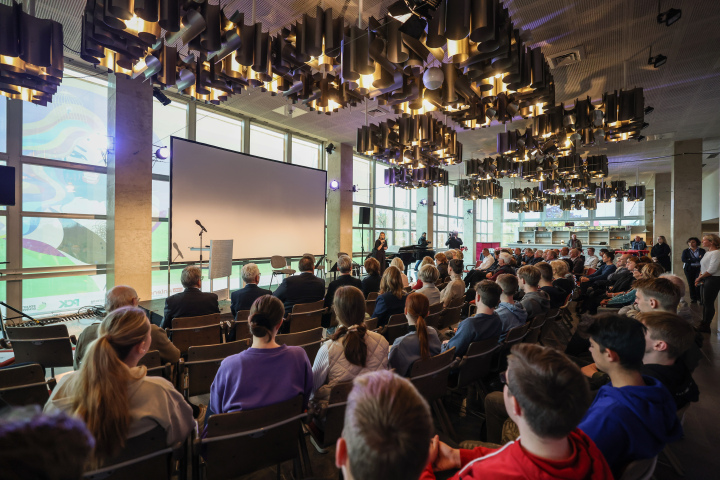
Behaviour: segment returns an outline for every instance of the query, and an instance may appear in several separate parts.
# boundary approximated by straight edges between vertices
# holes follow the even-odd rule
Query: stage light
[[[336,180],[331,180],[330,185],[330,189],[334,191],[339,189],[339,182]]]
[[[422,206],[427,206],[427,203],[428,205],[427,199],[421,199],[419,203],[421,207]]]
[[[155,152],[156,157],[163,160],[167,159],[169,156],[169,148],[166,146],[160,146]]]
[[[351,192],[355,193],[359,192],[359,189],[357,185],[353,185],[352,188]]]
[[[681,19],[682,13],[681,9],[670,8],[670,9],[664,12],[659,13],[657,17],[657,22],[660,24],[665,23],[668,27],[676,22]]]
[[[654,107],[650,106],[647,106],[644,110],[644,114],[647,115],[651,114],[654,110]]]
[[[164,106],[168,106],[171,102],[171,101],[159,88],[155,87],[153,89],[153,96]]]
[[[329,155],[332,154],[336,147],[335,147],[333,143],[329,143],[325,150]]]
[[[404,23],[412,16],[412,12],[406,3],[402,0],[399,0],[392,4],[388,8],[388,15],[399,21],[400,23]]]
[[[650,54],[647,63],[657,69],[663,65],[667,62],[667,57],[661,54],[655,55],[657,56],[652,56],[652,45],[650,48]]]

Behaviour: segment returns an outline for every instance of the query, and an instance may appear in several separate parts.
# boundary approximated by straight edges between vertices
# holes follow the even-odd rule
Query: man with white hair
[[[513,256],[506,252],[501,252],[498,256],[498,267],[494,272],[490,272],[486,274],[486,278],[494,281],[502,274],[514,274],[514,271],[511,265],[512,257]]]
[[[359,279],[352,276],[352,271],[353,263],[351,258],[347,255],[343,255],[338,258],[337,267],[340,274],[338,277],[329,284],[324,300],[324,305],[327,309],[333,305],[335,293],[337,289],[343,286],[353,286],[362,290],[362,281]],[[328,328],[330,325],[330,313],[323,316],[323,327]]]
[[[234,318],[239,311],[249,310],[255,300],[261,296],[273,294],[270,290],[259,288],[260,274],[258,266],[253,263],[248,263],[242,267],[241,276],[245,286],[231,293],[231,311]]]
[[[164,330],[157,325],[151,324],[151,344],[149,350],[159,350],[162,362],[176,363],[180,357],[180,351],[172,344]],[[114,287],[107,292],[105,306],[106,314],[111,312],[119,308],[129,306],[138,307],[139,298],[135,290],[128,286],[120,285]],[[101,323],[94,323],[84,329],[80,335],[75,349],[74,368],[77,370],[80,366],[83,357],[91,343],[98,338],[98,330]]]

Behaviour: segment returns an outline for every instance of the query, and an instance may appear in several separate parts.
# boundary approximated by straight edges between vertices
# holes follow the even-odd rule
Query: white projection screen
[[[327,172],[320,170],[284,163],[227,150],[178,138],[171,137],[170,197],[170,254],[172,261],[177,263],[199,261],[200,251],[190,251],[191,247],[200,248],[199,228],[194,221],[199,220],[207,230],[203,235],[203,243],[208,246],[211,240],[233,240],[233,260],[265,258],[273,256],[298,257],[306,253],[323,254],[325,249],[325,225]],[[202,259],[207,260],[209,254],[205,251]]]

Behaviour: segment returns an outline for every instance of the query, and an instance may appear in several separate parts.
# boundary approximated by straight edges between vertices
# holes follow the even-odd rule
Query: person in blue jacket
[[[581,291],[583,294],[598,281],[603,280],[607,280],[608,276],[616,271],[617,267],[613,262],[615,257],[613,252],[605,251],[607,252],[602,252],[602,263],[593,274],[587,276],[581,277],[580,282]]]
[[[675,401],[666,387],[655,378],[641,375],[645,350],[645,326],[635,319],[614,314],[609,314],[596,317],[586,331],[590,339],[590,351],[598,369],[608,374],[611,383],[601,387],[588,411],[578,427],[590,437],[603,453],[616,478],[620,478],[623,471],[631,461],[656,457],[668,443],[682,438],[682,427],[676,414]]]

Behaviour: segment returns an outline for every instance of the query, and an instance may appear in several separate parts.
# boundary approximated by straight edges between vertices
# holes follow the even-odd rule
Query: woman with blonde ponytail
[[[44,409],[45,412],[62,411],[75,415],[84,420],[96,442],[92,464],[97,467],[106,457],[118,454],[124,446],[127,439],[146,433],[159,425],[166,429],[168,445],[183,441],[195,425],[191,408],[170,382],[160,377],[147,377],[145,366],[138,366],[138,362],[147,352],[151,343],[151,333],[150,324],[143,310],[136,307],[122,307],[108,314],[100,325],[97,339],[90,345],[79,370],[65,375],[53,391]]]
[[[396,339],[390,350],[389,357],[389,364],[391,368],[395,368],[398,374],[408,376],[413,363],[420,359],[426,359],[439,354],[442,346],[437,331],[433,328],[426,325],[425,320],[429,312],[429,301],[426,296],[419,293],[411,293],[407,298],[405,306],[405,313],[409,326],[409,333]]]
[[[365,299],[361,290],[351,286],[344,286],[336,290],[333,307],[340,326],[330,340],[320,347],[313,366],[314,400],[319,402],[326,401],[334,384],[352,380],[358,375],[369,372],[386,369],[388,361],[387,354],[389,345],[386,339],[380,334],[367,330],[364,324],[365,312]]]

